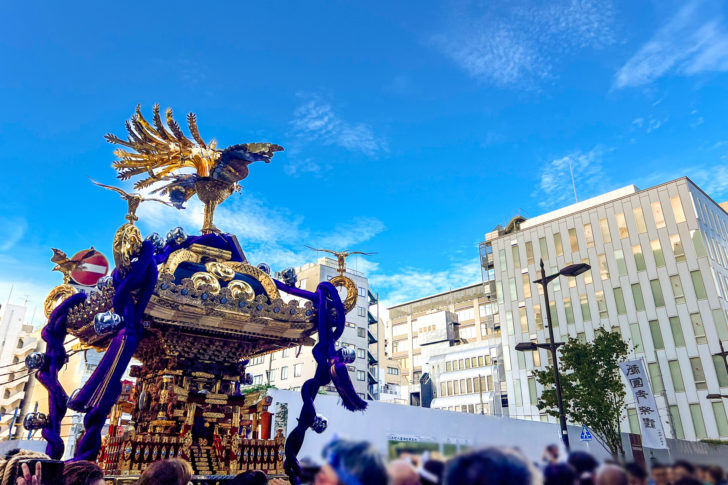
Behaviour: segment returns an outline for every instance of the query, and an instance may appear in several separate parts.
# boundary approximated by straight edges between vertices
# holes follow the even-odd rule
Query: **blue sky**
[[[727,110],[728,30],[726,3],[697,0],[630,2],[580,0],[459,2],[311,2],[111,3],[12,2],[4,6],[4,23],[0,40],[0,148],[4,170],[0,183],[0,227],[7,228],[0,244],[0,301],[6,301],[10,285],[16,283],[12,300],[36,307],[61,276],[50,272],[50,246],[73,252],[92,245],[109,255],[114,230],[124,221],[125,205],[115,195],[92,186],[85,176],[113,184],[112,149],[102,138],[107,131],[123,135],[123,124],[138,102],[149,116],[154,101],[174,109],[180,121],[188,111],[196,111],[203,138],[216,138],[220,145],[269,140],[287,148],[268,165],[253,164],[241,194],[231,197],[217,212],[218,227],[237,234],[252,263],[267,261],[275,270],[315,258],[303,245],[376,251],[377,256],[350,262],[367,273],[388,302],[402,301],[478,281],[477,245],[484,233],[518,213],[531,217],[574,201],[567,166],[573,164],[580,199],[632,183],[644,188],[686,174],[719,201],[728,199],[726,114]],[[140,210],[142,233],[161,232],[181,223],[191,232],[200,228],[199,205],[182,211],[151,205]]]

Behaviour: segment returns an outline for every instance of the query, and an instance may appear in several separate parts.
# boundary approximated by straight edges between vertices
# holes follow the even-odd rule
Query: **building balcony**
[[[369,331],[367,331],[368,339],[368,344],[372,344],[377,343],[377,338]]]
[[[372,306],[378,303],[378,300],[376,296],[370,289],[367,290],[369,302],[369,306]]]
[[[24,388],[21,387],[18,391],[12,392],[7,398],[3,398],[1,402],[3,407],[7,409],[13,409],[19,406],[23,399],[25,395]]]
[[[367,311],[368,322],[371,326],[371,324],[375,324],[377,323],[377,319],[370,313],[372,312]]]
[[[370,366],[372,365],[376,365],[378,362],[376,358],[372,353],[368,351],[367,354],[368,358],[368,362]]]

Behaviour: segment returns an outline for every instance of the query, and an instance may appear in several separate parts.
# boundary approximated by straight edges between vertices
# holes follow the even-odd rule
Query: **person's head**
[[[710,466],[708,470],[708,477],[709,479],[707,483],[714,484],[719,484],[723,483],[724,477],[725,475],[722,468],[719,466]]]
[[[407,461],[403,460],[394,460],[388,465],[387,469],[390,479],[390,485],[420,485],[420,479],[418,474],[414,467]]]
[[[607,464],[598,469],[595,485],[628,485],[627,475],[619,466],[612,464]]]
[[[232,485],[266,485],[268,481],[267,479],[267,475],[261,471],[247,471],[236,476],[230,483]]]
[[[442,477],[444,473],[445,463],[442,461],[434,459],[428,459],[419,470],[420,481],[422,485],[439,485],[442,481]]]
[[[96,463],[84,460],[78,460],[80,461],[69,462],[65,463],[63,474],[65,481],[65,485],[105,485],[104,474]]]
[[[193,473],[192,467],[188,462],[181,459],[174,458],[155,462],[150,465],[142,474],[137,485],[187,485]]]
[[[632,462],[625,465],[625,469],[627,473],[628,481],[629,485],[647,485],[648,476],[647,472],[639,464]]]
[[[592,483],[594,480],[595,472],[599,464],[595,458],[587,452],[581,451],[572,451],[568,458],[568,464],[572,466],[575,470],[577,475],[577,479],[584,483]]]
[[[577,477],[577,476],[573,468],[568,463],[550,463],[545,468],[543,472],[544,478],[544,485],[573,485]]]
[[[703,485],[700,481],[695,478],[689,477],[684,477],[674,481],[672,485]]]
[[[325,447],[323,453],[326,462],[316,476],[314,484],[319,485],[373,485],[386,484],[388,480],[385,464],[377,451],[369,443],[344,440],[336,440]]]
[[[663,464],[659,463],[653,463],[651,470],[651,477],[655,484],[656,485],[668,485],[670,482],[669,471],[667,466]]]
[[[514,450],[505,448],[493,448],[470,451],[459,455],[450,460],[446,467],[443,484],[450,485],[468,484],[473,485],[505,485],[518,483],[524,485],[540,485],[541,480],[539,475],[527,459]]]
[[[673,465],[673,480],[677,481],[683,478],[695,478],[695,468],[692,464],[687,461],[683,460],[677,460]]]
[[[558,445],[554,444],[550,444],[545,448],[544,455],[544,460],[553,463],[557,462],[559,457],[559,449]]]

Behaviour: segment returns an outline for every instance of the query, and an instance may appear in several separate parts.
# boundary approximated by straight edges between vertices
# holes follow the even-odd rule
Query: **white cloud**
[[[291,122],[296,143],[301,145],[314,142],[337,146],[353,152],[360,152],[372,157],[376,157],[380,153],[388,151],[387,143],[383,138],[375,134],[369,125],[362,123],[354,123],[345,120],[335,113],[331,104],[318,95],[305,94],[301,96],[305,101],[294,111],[294,118]]]
[[[538,5],[516,0],[493,2],[484,8],[480,4],[476,9],[467,4],[458,4],[458,8],[452,9],[448,24],[443,31],[433,36],[432,42],[448,57],[471,76],[480,81],[501,86],[507,86],[550,76],[553,63],[566,52],[587,47],[599,47],[612,43],[614,39],[610,28],[614,15],[610,1],[572,0],[561,0]]]
[[[721,11],[712,4],[703,0],[692,0],[684,5],[669,21],[656,32],[654,36],[637,51],[616,74],[614,85],[618,88],[638,86],[648,84],[661,77],[670,74],[689,76],[705,72],[728,70],[728,33],[725,28]]]
[[[539,205],[544,208],[562,207],[574,203],[574,189],[572,185],[572,171],[576,187],[577,195],[580,200],[605,192],[604,188],[608,183],[608,179],[602,165],[602,157],[606,150],[603,146],[597,146],[585,153],[578,150],[552,161],[543,168],[540,177],[539,190],[534,195],[541,199]]]
[[[8,251],[23,238],[27,230],[27,221],[22,218],[12,218],[0,216],[0,225],[3,229],[3,237],[0,241],[0,252]]]

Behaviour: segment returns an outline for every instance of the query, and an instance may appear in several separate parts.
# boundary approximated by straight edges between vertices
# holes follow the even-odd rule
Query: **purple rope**
[[[47,324],[41,332],[42,339],[46,342],[45,363],[41,369],[36,374],[36,378],[48,391],[49,409],[47,425],[42,429],[42,436],[47,442],[46,453],[50,458],[58,460],[64,455],[64,443],[60,436],[61,422],[66,413],[68,396],[58,380],[58,372],[65,365],[67,358],[64,346],[64,341],[67,334],[67,314],[72,307],[85,301],[86,295],[82,293],[77,293],[63,301],[52,313]]]

